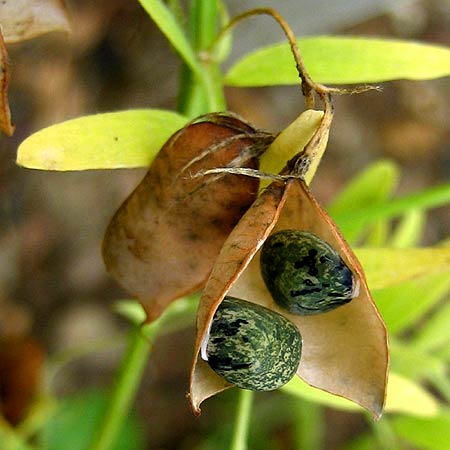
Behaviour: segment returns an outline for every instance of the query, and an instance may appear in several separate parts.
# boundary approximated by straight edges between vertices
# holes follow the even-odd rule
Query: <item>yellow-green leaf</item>
[[[423,316],[429,311],[449,292],[450,286],[450,268],[445,271],[440,273],[423,274],[416,278],[378,290],[373,290],[373,294],[377,305],[383,317],[390,332],[397,334],[410,327],[412,327],[415,322],[422,323]]]
[[[71,170],[104,169],[143,167],[149,166],[153,158],[168,138],[189,120],[185,117],[170,111],[151,109],[107,113],[82,117],[57,124],[41,130],[35,133],[22,142],[18,149],[17,164],[29,168],[37,169],[66,171]]]
[[[259,167],[262,172],[273,173],[277,174],[283,169],[287,162],[294,156],[302,152],[305,147],[317,131],[321,123],[323,116],[323,111],[319,111],[312,109],[308,109],[300,114],[294,121],[277,136],[270,146],[261,156],[259,163]],[[328,139],[328,129],[325,133],[327,138],[322,140],[318,148],[304,177],[305,182],[309,184],[313,178],[327,145]],[[266,180],[262,180],[261,187],[265,187],[269,184]]]
[[[390,373],[388,380],[387,393],[385,409],[386,413],[402,413],[416,416],[429,417],[436,415],[439,411],[438,403],[434,397],[418,384],[404,377],[394,373]],[[352,411],[363,411],[363,409],[354,403],[344,398],[335,396],[323,391],[310,386],[295,376],[289,383],[282,388],[287,393],[321,404],[338,409]]]
[[[385,248],[356,248],[355,252],[359,259],[364,269],[367,278],[368,284],[371,289],[381,289],[423,276],[443,272],[450,271],[450,248],[442,247],[412,248],[407,249]]]
[[[319,37],[297,39],[298,45],[306,66],[311,76],[316,82],[336,84],[371,83],[399,79],[424,80],[450,75],[450,49],[422,43],[386,39],[323,36]],[[260,49],[248,54],[230,68],[225,78],[226,84],[236,86],[261,86],[299,84],[299,78],[288,43],[282,43]]]
[[[317,130],[321,122],[323,115],[323,111],[313,110],[308,110],[303,112],[300,116],[278,135],[266,152],[264,152],[260,159],[260,171],[277,174],[284,168],[287,161],[291,159],[294,155],[301,153],[314,134]],[[326,142],[321,152],[325,151]],[[323,155],[319,154],[318,159]],[[319,161],[315,161],[317,166]]]
[[[349,242],[355,242],[367,228],[364,223],[356,221],[349,220],[342,226],[339,221],[339,216],[353,214],[357,211],[364,209],[369,205],[373,206],[375,205],[382,206],[393,194],[399,183],[400,173],[398,166],[392,160],[382,159],[370,165],[352,179],[330,204],[327,209],[330,215],[336,219],[341,231]]]
[[[450,414],[447,410],[443,410],[438,416],[431,418],[426,418],[398,417],[393,422],[393,428],[397,436],[406,443],[412,444],[407,448],[415,448],[423,450],[442,450],[447,449],[450,441]]]
[[[169,41],[193,72],[198,76],[200,80],[205,80],[205,73],[190,44],[182,28],[175,18],[170,10],[162,0],[139,0],[139,2],[164,34]]]

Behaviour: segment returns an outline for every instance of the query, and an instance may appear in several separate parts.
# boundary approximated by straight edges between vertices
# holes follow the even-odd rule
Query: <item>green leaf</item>
[[[373,450],[377,448],[376,443],[374,437],[370,434],[366,433],[357,437],[344,445],[343,447],[339,447],[339,450]]]
[[[355,213],[356,211],[365,209],[369,205],[380,205],[385,203],[387,199],[391,197],[398,185],[400,176],[398,166],[393,162],[389,160],[380,160],[365,169],[364,171],[352,179],[327,209],[331,216],[339,221],[339,217]],[[355,241],[362,233],[364,229],[364,223],[359,223],[350,221],[341,230],[345,237],[351,242]]]
[[[384,247],[387,245],[387,241],[390,229],[390,225],[389,221],[385,220],[381,220],[376,222],[371,226],[369,231],[367,235],[363,240],[363,244],[368,247]]]
[[[409,341],[407,343],[403,343],[391,336],[390,343],[391,367],[392,371],[417,382],[428,381],[437,376],[446,375],[447,369],[447,365],[445,361],[416,348],[413,342]]]
[[[442,359],[443,359],[450,363],[450,345],[447,345],[435,351],[436,355]]]
[[[33,134],[20,144],[16,163],[27,168],[64,171],[73,170],[129,168],[149,166],[153,158],[165,142],[175,131],[184,126],[188,119],[171,111],[150,109],[146,110],[132,110],[86,116],[60,123],[41,130]]]
[[[323,117],[323,112],[310,109],[303,112],[288,126],[280,133],[265,152],[260,156],[260,170],[267,173],[278,174],[292,157],[301,152],[311,139],[319,127]],[[314,174],[326,147],[327,139],[324,139],[318,150],[314,155],[314,159],[311,164],[305,177],[306,183],[309,184]],[[266,186],[270,182],[264,183],[263,181],[262,186]]]
[[[444,273],[435,273],[428,276],[410,280],[401,284],[391,286],[381,290],[375,290],[372,292],[377,305],[390,333],[396,334],[411,326],[433,307],[437,304],[448,291],[450,285],[449,268]]]
[[[388,380],[387,395],[385,411],[390,413],[399,412],[412,415],[421,416],[432,416],[438,413],[439,409],[438,402],[424,389],[416,383],[395,373],[390,373]],[[353,411],[363,411],[363,409],[351,401],[328,393],[312,387],[308,385],[297,377],[294,378],[280,390],[285,392],[319,404],[342,410]]]
[[[403,216],[389,240],[389,246],[397,248],[407,248],[417,245],[424,231],[426,219],[423,210],[412,210]]]
[[[412,343],[417,350],[428,351],[433,351],[442,347],[450,343],[450,303],[447,297],[447,302],[437,309],[431,317],[419,327],[415,335],[412,340]],[[447,291],[450,290],[450,279],[447,283]]]
[[[178,331],[195,323],[196,312],[198,308],[199,294],[194,294],[188,297],[182,297],[167,307],[163,315],[158,319],[160,323],[158,331],[158,337],[171,332]],[[136,325],[142,325],[147,317],[145,310],[140,302],[136,300],[117,300],[114,305],[115,311],[129,320]],[[155,322],[143,325],[142,330],[145,336],[151,330]]]
[[[426,209],[441,206],[450,202],[450,183],[449,183],[391,200],[388,202],[377,204],[368,203],[365,207],[358,209],[350,209],[343,211],[335,212],[332,216],[345,236],[349,235],[352,236],[352,230],[364,227],[381,219],[393,218],[415,209]]]
[[[200,64],[200,74],[189,65],[183,65],[182,69],[179,89],[178,110],[187,116],[194,118],[207,112],[222,111],[226,109],[221,73],[218,64],[208,52],[208,56],[203,58]],[[188,35],[193,48],[199,55],[208,51],[217,34],[218,14],[218,6],[217,1],[192,0],[189,5],[189,11],[187,23]]]
[[[88,449],[105,413],[108,400],[108,393],[96,391],[91,391],[76,395],[62,400],[55,414],[44,429],[42,438],[44,443],[43,450],[73,450]],[[127,419],[116,443],[111,450],[138,450],[144,448],[144,440],[143,429],[136,416],[130,415]]]
[[[14,429],[12,425],[11,425],[1,418],[0,421],[0,441],[2,445],[2,450],[34,450],[34,448],[26,442],[24,438]]]
[[[396,40],[352,37],[321,36],[317,37],[297,39],[298,45],[306,67],[310,75],[315,82],[337,84],[370,83],[399,79],[422,80],[431,79],[450,75],[450,50],[446,48],[422,43]],[[262,86],[299,84],[299,79],[295,63],[288,44],[282,43],[259,49],[245,56],[231,67],[225,78],[226,84],[234,86]]]
[[[450,271],[450,248],[440,247],[428,247],[426,248],[412,248],[406,249],[384,248],[356,248],[355,252],[359,259],[364,269],[370,289],[381,289],[410,280],[415,280],[420,277],[427,276],[432,274]]]
[[[203,79],[202,67],[197,58],[184,32],[168,7],[161,0],[139,0],[140,3],[160,29],[172,45],[195,74],[201,79]]]
[[[443,450],[448,448],[450,440],[450,414],[448,410],[442,412],[439,416],[431,418],[423,418],[401,417],[397,418],[393,421],[393,425],[395,432],[408,442],[414,445],[413,446],[422,450]]]

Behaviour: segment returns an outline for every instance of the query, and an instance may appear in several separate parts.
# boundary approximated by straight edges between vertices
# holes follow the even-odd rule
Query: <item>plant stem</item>
[[[133,402],[142,377],[143,372],[150,353],[153,341],[160,332],[170,332],[184,327],[186,323],[190,323],[195,315],[198,303],[198,294],[183,298],[171,304],[161,316],[154,322],[143,326],[138,322],[143,319],[140,315],[142,308],[135,305],[132,315],[136,322],[131,329],[125,355],[118,373],[105,417],[98,434],[90,450],[111,450],[114,446],[117,437],[128,414]]]
[[[295,420],[294,427],[296,446],[298,449],[319,450],[323,448],[324,425],[323,416],[323,408],[319,405],[307,401],[295,399],[293,404],[289,403],[289,407],[291,408]]]
[[[254,395],[253,391],[240,389],[239,396],[233,434],[230,450],[246,450],[247,448],[248,434],[250,425],[251,413]]]
[[[124,420],[127,416],[139,385],[144,368],[151,350],[151,343],[157,331],[159,325],[157,320],[154,325],[152,333],[147,332],[145,338],[143,334],[140,326],[134,326],[130,334],[127,348],[116,380],[108,410],[105,417],[97,438],[91,448],[91,450],[110,450],[114,445],[121,428]]]
[[[403,450],[404,448],[401,444],[392,427],[390,421],[387,417],[383,417],[383,418],[375,424],[370,417],[368,420],[371,426],[380,450]]]
[[[209,59],[207,54],[201,61],[204,69],[204,79],[202,83],[198,78],[190,69],[187,65],[183,65],[182,69],[179,93],[178,106],[178,111],[190,117],[194,117],[207,112],[221,111],[225,109],[225,103],[219,68],[217,64]],[[201,54],[206,53],[206,49],[210,46],[216,36],[218,9],[216,0],[193,0],[190,6],[188,26],[189,28],[189,37],[193,47],[201,60]]]

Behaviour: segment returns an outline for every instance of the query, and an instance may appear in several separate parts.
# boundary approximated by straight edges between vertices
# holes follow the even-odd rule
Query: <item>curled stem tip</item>
[[[330,94],[354,94],[368,91],[369,90],[381,90],[380,86],[372,86],[368,85],[346,88],[328,87],[322,84],[314,82],[310,76],[305,66],[294,34],[290,26],[277,10],[270,8],[256,8],[238,15],[233,18],[218,34],[212,45],[213,46],[220,40],[223,35],[241,21],[249,17],[259,15],[267,15],[273,18],[279,24],[288,40],[294,58],[301,83],[302,92],[304,96],[307,109],[313,109],[315,104],[314,93],[316,93],[325,105],[330,101]]]

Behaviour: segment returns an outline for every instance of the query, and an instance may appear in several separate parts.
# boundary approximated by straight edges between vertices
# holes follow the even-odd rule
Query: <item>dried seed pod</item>
[[[297,327],[284,317],[277,313],[257,304],[232,297],[225,297],[214,316],[209,333],[203,344],[202,351],[202,358],[206,360],[213,370],[227,381],[241,388],[258,391],[267,391],[277,389],[287,383],[296,373],[300,360],[302,341]]]
[[[258,169],[257,149],[265,149],[273,139],[272,135],[256,130],[248,124],[231,115],[218,113],[200,117],[173,135],[160,150],[143,180],[116,213],[106,231],[103,244],[103,257],[109,273],[126,289],[141,301],[146,310],[149,321],[156,319],[171,302],[180,297],[196,291],[203,287],[225,239],[258,195],[258,179],[221,173],[213,175],[195,176],[206,170],[225,167],[242,167]]]
[[[261,257],[261,272],[267,287],[276,303],[293,314],[306,315],[318,314],[332,310],[348,302],[358,294],[359,286],[354,280],[352,272],[337,252],[327,243],[311,233],[298,230],[282,230],[269,237],[262,248]]]

